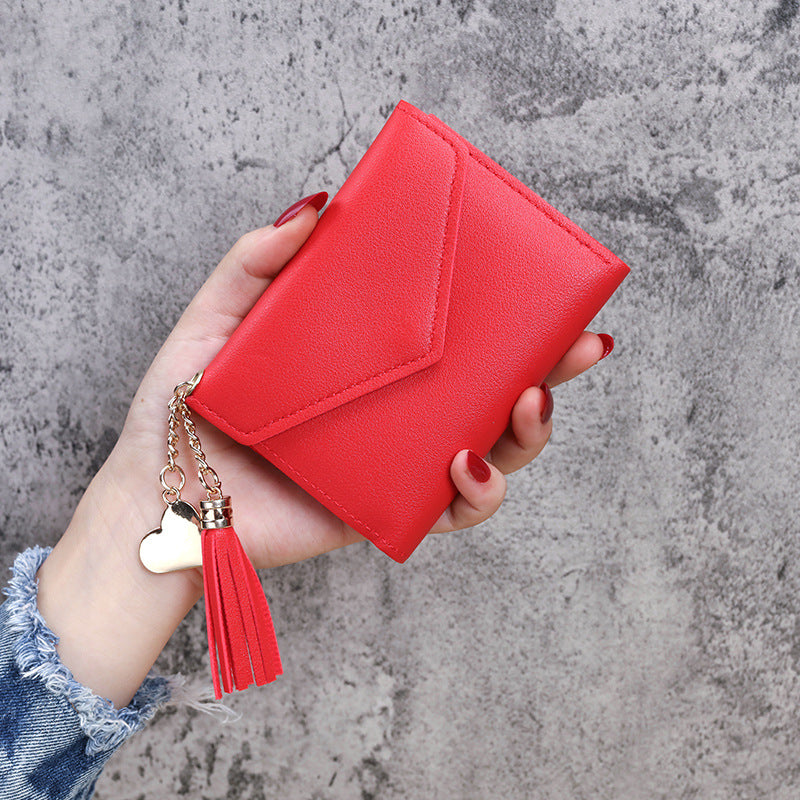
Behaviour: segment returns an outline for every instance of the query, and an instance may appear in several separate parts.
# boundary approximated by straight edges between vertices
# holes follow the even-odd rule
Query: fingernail
[[[274,227],[279,227],[296,216],[305,206],[310,204],[319,212],[327,201],[328,193],[324,191],[303,198],[298,201],[282,212],[273,224]]]
[[[546,424],[551,419],[554,407],[553,397],[549,387],[546,383],[542,383],[540,388],[541,388],[544,394],[544,405],[541,414],[541,420],[542,424]]]
[[[612,336],[608,334],[604,333],[597,334],[601,340],[603,344],[603,352],[599,360],[601,360],[608,356],[612,352],[614,348],[614,340]]]
[[[487,463],[473,451],[469,449],[467,456],[467,465],[470,472],[475,480],[481,483],[487,482],[491,476],[491,470]]]

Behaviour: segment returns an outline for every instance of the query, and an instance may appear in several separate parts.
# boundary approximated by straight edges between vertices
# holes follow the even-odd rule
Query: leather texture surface
[[[322,216],[308,240],[277,277],[208,367],[186,403],[240,443],[251,447],[396,561],[406,560],[457,493],[448,469],[456,452],[469,447],[484,456],[507,426],[514,403],[527,386],[540,384],[628,274],[628,266],[440,120],[401,100]]]

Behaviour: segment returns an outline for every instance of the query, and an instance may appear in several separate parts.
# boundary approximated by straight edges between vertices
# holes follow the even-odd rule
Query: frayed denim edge
[[[49,691],[66,699],[77,713],[80,726],[88,739],[85,752],[89,756],[117,748],[129,737],[140,730],[172,696],[174,688],[182,687],[185,679],[180,675],[166,677],[157,675],[151,670],[126,708],[118,709],[107,699],[100,697],[76,680],[69,669],[62,663],[56,650],[58,638],[48,627],[37,606],[38,586],[36,573],[53,548],[34,546],[17,555],[12,568],[12,578],[2,592],[9,597],[9,627],[18,637],[15,647],[16,663],[23,677],[40,679]]]

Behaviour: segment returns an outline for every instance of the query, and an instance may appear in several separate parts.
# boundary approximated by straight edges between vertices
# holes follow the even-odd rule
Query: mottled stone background
[[[232,726],[186,709],[163,713],[113,757],[98,785],[99,800],[165,798],[587,798],[797,798],[800,794],[799,326],[800,78],[798,0],[699,2],[614,0],[236,3],[5,2],[0,6],[0,383],[3,462],[0,495],[3,564],[25,545],[56,542],[83,490],[113,445],[139,379],[185,305],[231,242],[308,192],[338,189],[400,97],[443,119],[623,257],[633,272],[593,327],[618,339],[612,358],[557,392],[553,440],[539,461],[513,477],[502,511],[478,529],[429,541],[402,567],[365,544],[267,575],[288,672],[276,685],[231,698],[244,717]],[[196,608],[164,654],[159,666],[206,678],[202,606]]]

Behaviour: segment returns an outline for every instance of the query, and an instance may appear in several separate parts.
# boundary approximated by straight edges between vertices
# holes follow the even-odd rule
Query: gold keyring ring
[[[162,487],[166,490],[175,490],[179,492],[185,485],[185,475],[181,467],[177,465],[166,465],[160,472],[159,476]],[[164,476],[169,472],[176,473],[180,476],[180,481],[177,486],[173,486],[167,483]]]

